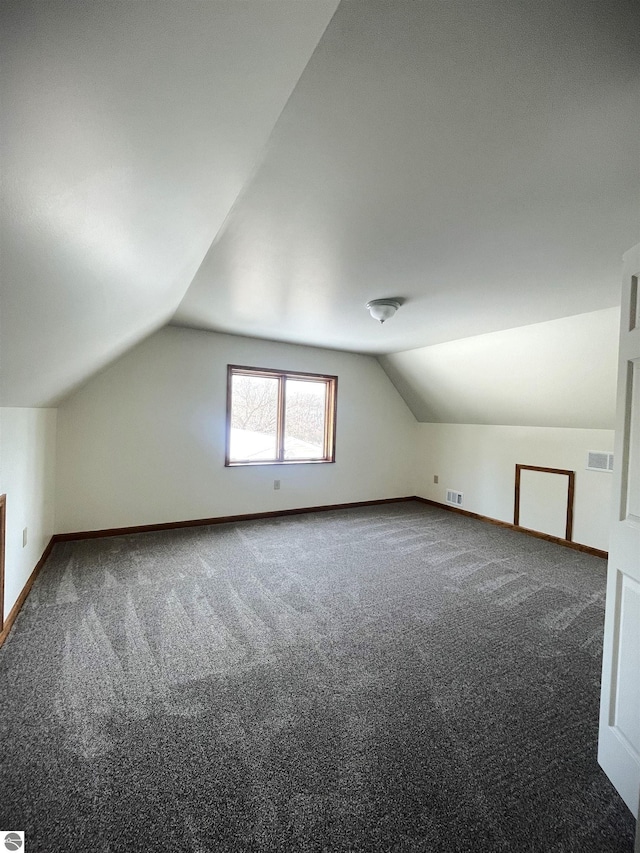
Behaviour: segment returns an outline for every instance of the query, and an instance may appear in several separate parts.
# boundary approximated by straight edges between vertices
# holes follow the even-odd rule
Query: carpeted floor
[[[632,850],[635,821],[596,764],[596,748],[606,562],[536,539],[416,503],[399,504],[56,545],[0,655],[2,762],[0,827],[26,830],[28,853],[151,851],[222,853],[229,851],[387,851],[551,853],[625,853]]]

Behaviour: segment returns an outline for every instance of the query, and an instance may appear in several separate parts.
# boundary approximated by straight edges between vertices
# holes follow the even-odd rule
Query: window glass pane
[[[287,379],[285,387],[285,416],[284,459],[320,459],[324,457],[325,407],[327,384],[323,382]]]
[[[230,440],[229,457],[231,461],[246,461],[275,460],[277,455],[277,429],[278,379],[274,377],[265,377],[232,375]]]

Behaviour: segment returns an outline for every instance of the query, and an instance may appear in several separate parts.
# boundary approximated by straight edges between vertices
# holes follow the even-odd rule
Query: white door
[[[640,286],[640,244],[624,255],[624,269],[621,318],[613,492],[613,505],[609,547],[598,761],[634,815],[638,816],[640,785]]]

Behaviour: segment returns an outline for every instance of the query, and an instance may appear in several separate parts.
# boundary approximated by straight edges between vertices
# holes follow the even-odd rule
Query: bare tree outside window
[[[276,435],[277,426],[278,384],[277,378],[240,375],[233,378],[233,402],[231,427],[235,428],[266,433]]]
[[[327,383],[288,379],[286,383],[285,426],[285,458],[302,458],[311,455],[321,459],[323,452]]]
[[[337,377],[309,374],[303,374],[230,366],[228,368],[228,416],[227,465],[296,462],[325,462],[334,460],[335,404]]]

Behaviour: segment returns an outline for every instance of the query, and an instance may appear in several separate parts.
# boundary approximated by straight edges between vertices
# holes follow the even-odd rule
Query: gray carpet
[[[595,762],[606,562],[537,539],[415,503],[399,504],[56,545],[0,655],[3,753],[0,827],[25,829],[29,853],[160,851],[219,853],[226,851],[443,851],[624,853],[631,850],[635,822]]]

